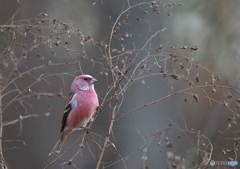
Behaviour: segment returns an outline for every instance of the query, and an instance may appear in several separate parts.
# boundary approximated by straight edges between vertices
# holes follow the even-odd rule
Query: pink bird
[[[62,120],[61,132],[60,137],[58,141],[51,151],[49,155],[50,155],[55,152],[59,153],[60,152],[65,139],[71,132],[77,129],[81,129],[86,127],[87,123],[92,120],[95,113],[99,107],[99,104],[98,97],[94,89],[94,83],[98,81],[91,76],[89,75],[82,75],[77,77],[76,77],[72,83],[70,92],[65,109]]]

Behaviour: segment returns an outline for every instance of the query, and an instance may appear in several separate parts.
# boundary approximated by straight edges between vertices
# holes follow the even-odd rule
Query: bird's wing
[[[79,91],[77,90],[71,89],[69,95],[66,106],[65,107],[65,108],[62,120],[61,133],[65,127],[67,120],[67,118],[72,109],[72,105],[71,103],[73,96]]]

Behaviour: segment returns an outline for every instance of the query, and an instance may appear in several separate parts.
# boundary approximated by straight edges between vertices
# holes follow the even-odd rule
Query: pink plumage
[[[92,77],[93,76],[87,75],[83,75],[76,77],[72,83],[70,92],[66,105],[64,113],[62,120],[62,124],[60,137],[58,141],[51,151],[49,155],[50,155],[55,152],[59,153],[60,152],[65,139],[71,132],[77,129],[81,129],[86,127],[87,123],[92,119],[99,106],[98,96],[97,95],[94,89],[94,84],[97,80]]]

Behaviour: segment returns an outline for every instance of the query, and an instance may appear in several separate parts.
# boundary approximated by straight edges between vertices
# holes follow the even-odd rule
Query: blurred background
[[[125,51],[130,50],[155,47],[161,44],[169,47],[180,48],[185,45],[188,49],[197,46],[198,50],[176,50],[174,53],[198,60],[207,66],[198,71],[193,69],[191,76],[199,76],[201,85],[211,84],[208,75],[208,69],[219,76],[221,85],[230,86],[229,90],[221,90],[216,97],[219,103],[212,102],[205,98],[200,98],[198,102],[188,95],[183,93],[163,100],[134,112],[117,121],[114,125],[111,140],[118,150],[108,147],[103,159],[104,165],[108,166],[111,162],[119,160],[120,156],[129,158],[124,162],[118,162],[108,168],[170,168],[174,168],[173,161],[179,169],[183,164],[188,168],[196,168],[204,155],[204,150],[209,151],[205,144],[209,142],[198,134],[189,133],[186,129],[202,134],[211,141],[214,148],[211,160],[224,161],[236,160],[238,143],[235,138],[239,138],[238,132],[240,128],[238,122],[234,120],[234,116],[239,114],[235,104],[233,109],[235,113],[230,112],[223,104],[228,97],[227,104],[236,101],[238,93],[230,88],[239,89],[239,60],[240,26],[238,20],[240,16],[240,1],[212,0],[199,0],[186,1],[182,0],[170,1],[161,1],[157,7],[155,3],[137,6],[123,15],[121,21],[125,18],[126,22],[119,25],[118,35],[125,36]],[[17,32],[15,40],[12,35],[8,40],[1,34],[1,70],[3,78],[3,83],[17,77],[16,81],[6,87],[2,94],[7,94],[2,98],[3,106],[3,119],[5,123],[3,130],[3,152],[8,168],[24,168],[31,169],[47,167],[57,156],[47,156],[58,139],[65,102],[72,80],[81,73],[89,74],[97,78],[98,82],[95,86],[101,102],[105,95],[111,80],[101,65],[81,58],[83,57],[95,59],[102,58],[107,54],[96,46],[85,43],[73,33],[58,35],[62,45],[64,42],[68,47],[57,45],[47,40],[31,49],[31,42],[41,39],[33,33],[50,37],[51,29],[45,30],[46,22],[41,30],[35,31],[31,34],[24,35],[24,31],[17,27],[12,28]],[[88,35],[98,42],[108,43],[113,24],[119,15],[130,6],[149,1],[133,0],[126,1],[110,0],[80,0],[76,1],[60,0],[30,0],[0,0],[0,25],[22,24],[31,25],[34,18],[48,18],[59,20],[69,24],[67,30],[71,31],[70,27],[74,27],[80,30],[81,35]],[[133,83],[126,93],[118,113],[119,117],[124,114],[142,105],[152,102],[184,88],[185,82],[166,79],[161,76],[150,76]],[[80,151],[78,144],[47,168],[55,169],[60,168],[95,168],[99,155],[89,143]],[[92,126],[92,131],[104,137],[107,131],[110,111],[106,106]],[[25,57],[17,52],[7,56],[5,50],[8,44],[19,43],[26,45],[29,50],[26,59],[17,60]],[[70,135],[64,145],[63,150],[67,149],[84,131],[76,131]],[[166,68],[169,72],[180,71],[175,66],[174,62],[168,62]],[[113,41],[111,48],[121,50],[123,46],[117,41]],[[157,53],[149,50],[138,54],[138,58]],[[45,79],[35,85],[29,86],[46,75],[50,75]],[[18,77],[24,72],[31,69],[35,69],[22,78]],[[30,90],[35,94],[31,98],[24,95]],[[44,67],[48,63],[56,63],[56,66]],[[76,49],[78,52],[69,52],[67,48]],[[65,165],[69,161],[74,161],[73,165]],[[161,71],[160,67],[155,69],[156,73]],[[98,137],[90,135],[89,140]],[[95,141],[102,145],[102,139]],[[68,62],[74,62],[74,64],[61,64]],[[196,89],[195,94],[203,92]],[[22,119],[28,115],[33,115],[29,118]],[[11,102],[17,95],[18,99]],[[35,67],[45,65],[40,69]],[[60,76],[50,76],[57,73]],[[205,90],[211,95],[212,91]],[[9,121],[12,125],[6,125]],[[175,129],[165,130],[171,127]],[[53,95],[48,93],[59,93]],[[236,99],[232,102],[230,98]],[[127,39],[128,34],[131,38]]]

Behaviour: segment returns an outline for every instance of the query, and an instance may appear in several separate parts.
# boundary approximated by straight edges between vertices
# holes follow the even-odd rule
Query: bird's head
[[[94,90],[94,83],[98,81],[97,80],[91,76],[89,75],[83,75],[76,77],[73,82],[71,87],[73,88],[71,89],[81,90],[83,91]]]

